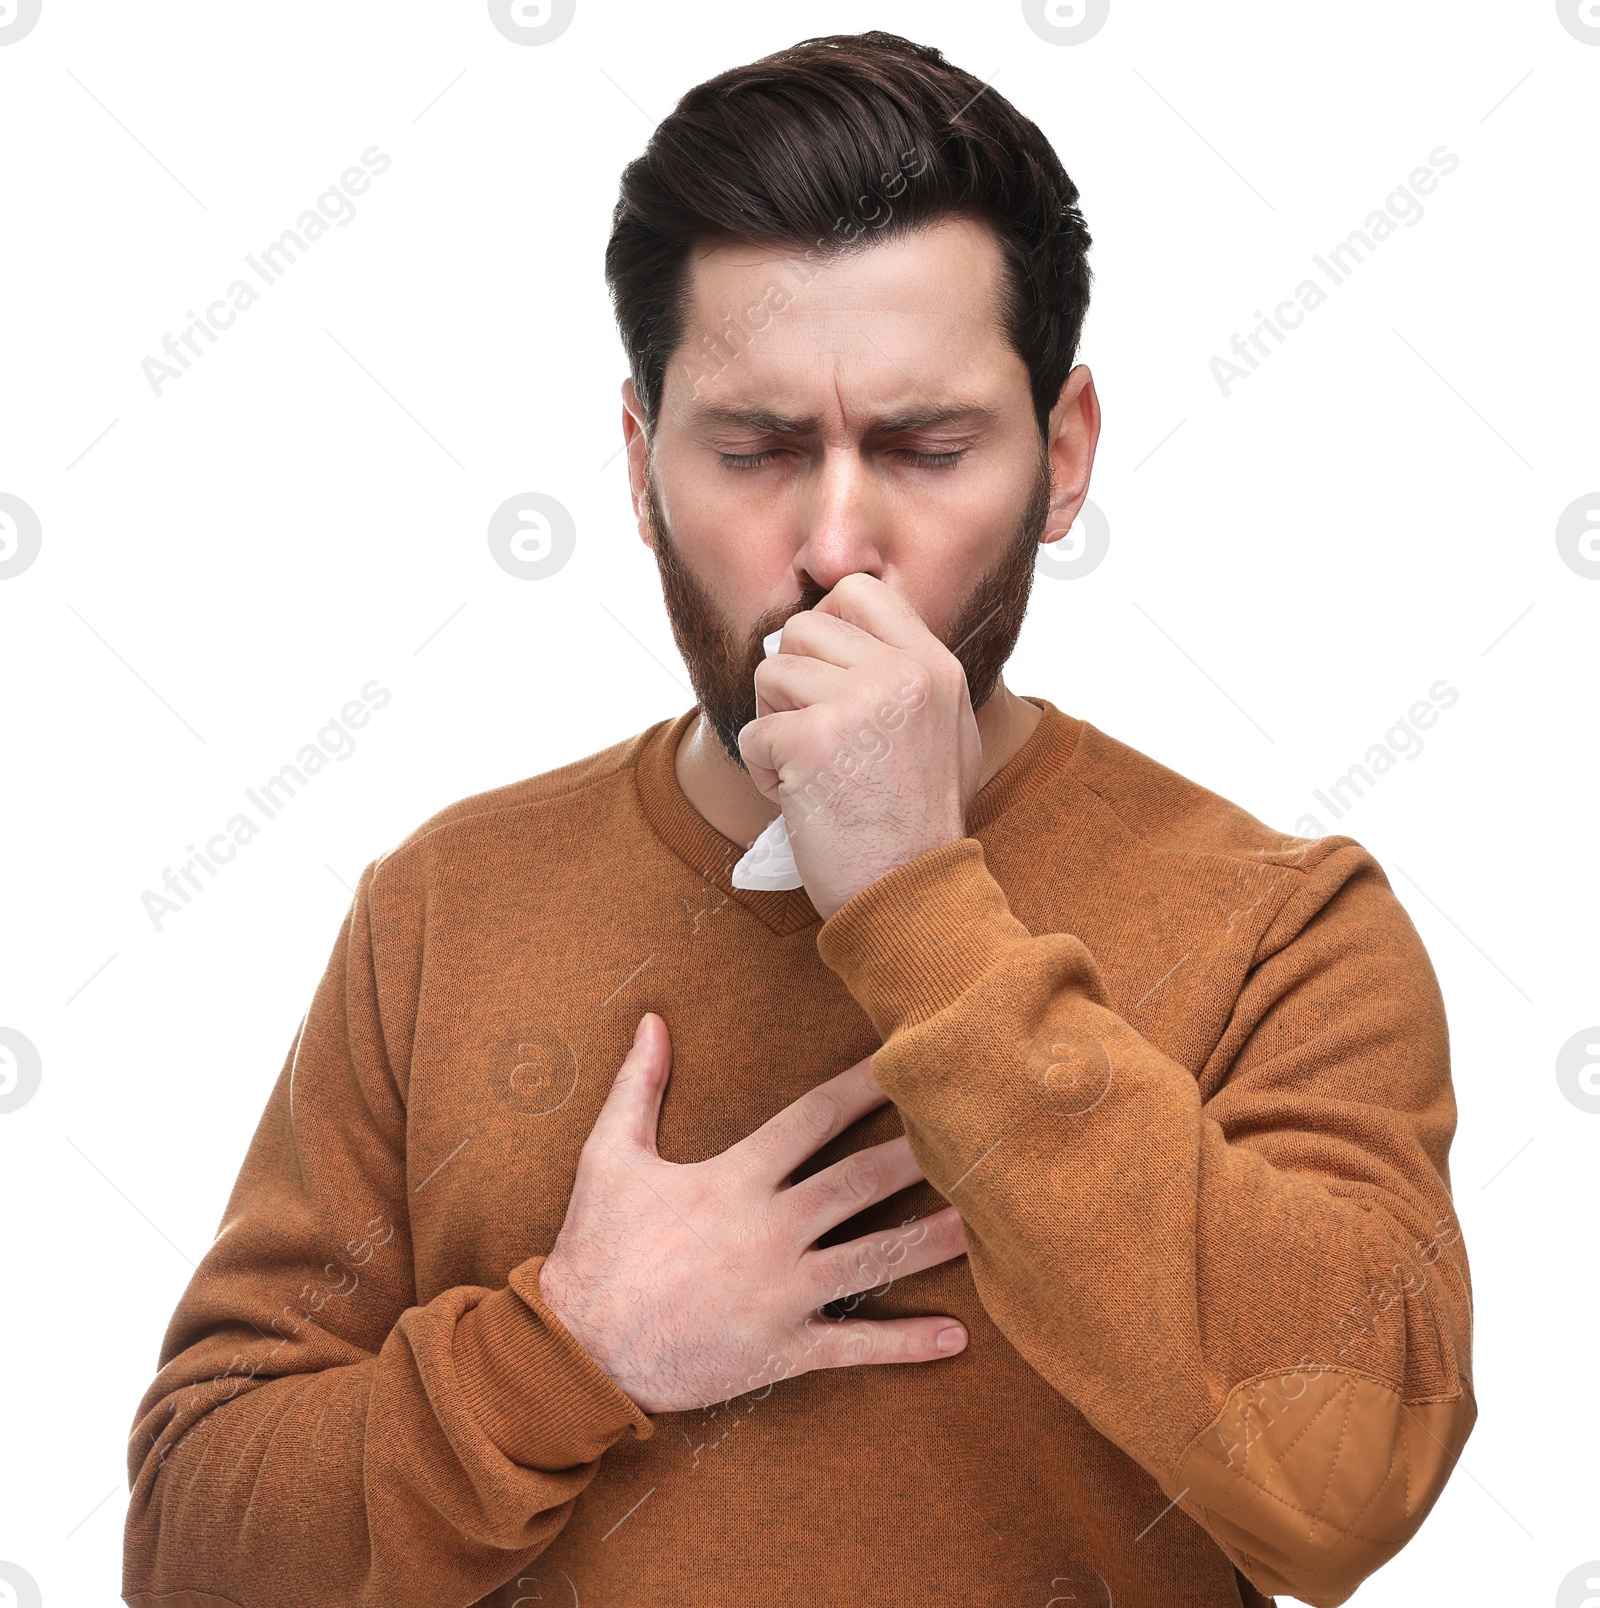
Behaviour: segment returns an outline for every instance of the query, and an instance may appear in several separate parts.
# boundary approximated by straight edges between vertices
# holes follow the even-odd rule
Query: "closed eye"
[[[965,454],[967,449],[963,448],[939,453],[929,453],[911,449],[895,449],[896,455],[914,467],[943,469],[954,467]],[[769,449],[758,453],[746,454],[718,453],[722,463],[732,469],[743,470],[759,468],[779,455],[776,449]]]

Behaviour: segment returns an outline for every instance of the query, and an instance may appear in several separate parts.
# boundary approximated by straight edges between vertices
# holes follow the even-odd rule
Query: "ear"
[[[649,451],[649,438],[644,411],[631,377],[624,380],[621,390],[623,403],[622,425],[632,497],[638,533],[645,545],[653,550],[654,546],[645,494],[646,471]]]
[[[1067,375],[1049,419],[1047,444],[1053,480],[1050,516],[1040,544],[1057,541],[1069,532],[1087,496],[1093,463],[1100,432],[1101,412],[1091,373],[1086,365],[1078,365]]]

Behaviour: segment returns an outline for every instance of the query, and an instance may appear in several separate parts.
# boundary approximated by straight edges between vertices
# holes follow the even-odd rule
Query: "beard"
[[[701,712],[732,761],[746,770],[738,744],[739,731],[758,716],[753,677],[764,656],[763,639],[799,612],[815,607],[828,594],[824,588],[807,587],[797,601],[765,611],[744,634],[736,629],[686,563],[673,540],[647,464],[645,498],[665,604],[677,645],[688,669]],[[1026,509],[1006,547],[966,595],[947,628],[936,634],[962,666],[974,715],[992,695],[1022,628],[1031,591],[1039,538],[1046,531],[1051,511],[1052,476],[1048,454],[1042,445]]]

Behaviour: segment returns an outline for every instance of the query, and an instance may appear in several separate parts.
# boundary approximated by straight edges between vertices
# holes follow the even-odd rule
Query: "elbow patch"
[[[1419,1528],[1445,1484],[1476,1419],[1474,1398],[1464,1388],[1448,1399],[1405,1401],[1397,1386],[1346,1370],[1308,1369],[1250,1379],[1233,1392],[1217,1417],[1190,1443],[1166,1484],[1167,1494],[1212,1535],[1232,1562],[1264,1593],[1284,1592],[1318,1608],[1337,1608],[1367,1576],[1396,1554]]]

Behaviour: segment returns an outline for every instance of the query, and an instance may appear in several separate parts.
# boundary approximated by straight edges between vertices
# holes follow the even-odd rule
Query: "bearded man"
[[[1375,860],[1351,838],[1293,839],[1053,704],[1005,685],[1040,545],[1061,539],[1084,506],[1102,417],[1090,373],[1075,361],[1090,283],[1079,194],[1036,125],[936,51],[878,32],[809,41],[690,90],[624,174],[605,263],[629,365],[622,421],[639,533],[653,553],[697,705],[599,754],[450,806],[370,865],[249,1151],[219,1235],[176,1311],[132,1434],[124,1599],[138,1608],[284,1604],[1173,1604],[1259,1608],[1272,1590],[1335,1605],[1412,1537],[1436,1499],[1472,1426],[1469,1283],[1446,1171],[1455,1120],[1444,1009],[1427,953]]]

